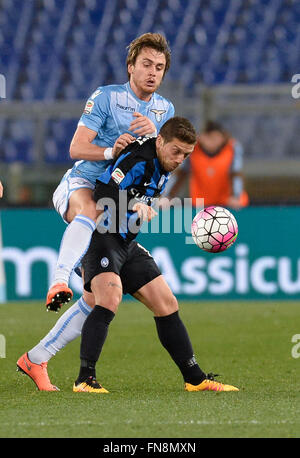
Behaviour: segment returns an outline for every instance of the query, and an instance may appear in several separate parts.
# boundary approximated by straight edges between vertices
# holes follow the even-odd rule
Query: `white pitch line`
[[[183,425],[230,425],[242,424],[249,425],[261,425],[268,424],[272,425],[291,424],[296,424],[300,423],[300,421],[282,420],[266,421],[254,420],[230,420],[226,421],[202,420],[195,420],[172,422],[154,422],[150,424],[155,425],[172,425],[176,424]],[[32,425],[49,427],[51,425],[69,425],[69,422],[60,422],[56,420],[49,421],[43,422],[18,422],[16,426],[27,426]],[[86,425],[90,424],[103,426],[109,423],[104,422],[86,421],[80,421],[72,422],[72,425]],[[113,423],[119,424],[121,423],[126,424],[130,424],[134,425],[137,421],[128,419],[124,421],[117,421]]]

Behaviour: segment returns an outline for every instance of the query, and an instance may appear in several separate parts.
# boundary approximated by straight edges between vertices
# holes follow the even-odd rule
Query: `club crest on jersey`
[[[90,100],[89,99],[86,103],[84,110],[84,114],[90,114],[94,105],[94,101]]]
[[[120,184],[125,177],[124,173],[118,168],[116,168],[113,172],[111,176],[114,181],[118,184]]]
[[[162,116],[165,112],[166,114],[166,110],[162,110],[153,109],[149,110],[155,114],[155,116],[157,122],[161,122],[162,118]]]
[[[100,262],[102,267],[104,268],[108,267],[109,263],[109,261],[107,257],[103,257]]]

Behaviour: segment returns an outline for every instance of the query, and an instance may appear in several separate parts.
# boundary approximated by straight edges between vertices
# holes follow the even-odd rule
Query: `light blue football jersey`
[[[129,82],[122,85],[111,85],[99,87],[90,97],[86,103],[84,111],[77,125],[86,127],[98,133],[92,143],[102,147],[112,147],[119,136],[124,133],[129,133],[137,137],[139,135],[129,131],[129,126],[134,118],[132,114],[138,112],[152,120],[158,132],[164,123],[169,119],[174,116],[174,106],[170,101],[156,93],[153,94],[149,102],[142,101],[135,95],[130,86]],[[107,160],[95,161],[90,161],[82,160],[75,163],[70,176],[79,176],[85,178],[94,184],[97,178],[106,168],[112,162]]]

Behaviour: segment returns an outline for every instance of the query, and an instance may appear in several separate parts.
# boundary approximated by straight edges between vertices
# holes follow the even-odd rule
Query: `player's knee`
[[[178,311],[178,302],[175,296],[172,293],[172,295],[169,299],[167,305],[168,309],[170,312],[170,314],[175,312]]]
[[[110,294],[106,294],[105,296],[102,294],[98,294],[100,295],[95,294],[96,303],[101,306],[110,310],[115,313],[116,313],[119,305],[122,299],[122,294],[121,294],[117,291]]]
[[[110,310],[115,313],[117,312],[119,304],[120,304],[121,300],[119,297],[114,297],[109,300],[103,300],[99,301],[101,306]]]
[[[172,294],[171,294],[167,296],[169,297],[164,298],[164,299],[159,306],[158,312],[157,315],[160,316],[166,316],[176,312],[177,310],[178,312],[178,303],[176,297]]]

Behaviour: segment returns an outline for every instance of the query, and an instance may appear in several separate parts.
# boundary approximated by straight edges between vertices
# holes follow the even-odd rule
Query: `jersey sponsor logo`
[[[136,110],[135,108],[127,106],[120,105],[118,102],[116,105],[116,107],[126,111],[135,112]]]
[[[155,115],[156,120],[157,122],[161,122],[163,118],[162,114],[166,113],[166,110],[162,110],[152,109],[150,111],[154,113]]]
[[[139,191],[135,188],[130,188],[128,191],[129,195],[133,196],[134,198],[135,199],[141,202],[146,203],[148,204],[156,201],[158,197],[148,196]]]
[[[150,139],[152,137],[148,137],[145,136],[141,137],[136,138],[135,142],[136,141],[140,144],[138,145],[143,145],[143,143],[144,143]]]
[[[113,172],[111,176],[114,181],[118,184],[120,184],[125,177],[125,176],[121,169],[117,168],[113,171]]]
[[[94,105],[94,101],[90,100],[88,100],[85,106],[84,110],[84,114],[90,114],[92,110]]]

